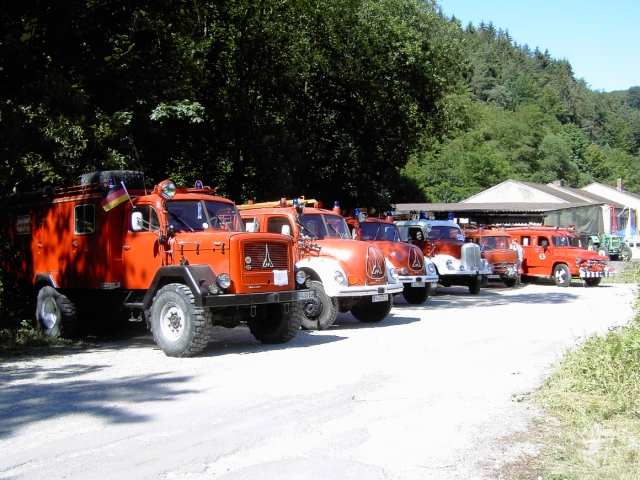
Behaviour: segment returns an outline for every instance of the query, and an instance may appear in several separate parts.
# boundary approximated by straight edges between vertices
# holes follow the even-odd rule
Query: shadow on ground
[[[552,289],[547,292],[538,291],[530,293],[524,287],[510,288],[483,288],[479,295],[471,295],[466,287],[438,287],[436,294],[423,305],[408,305],[400,295],[394,305],[401,308],[423,308],[434,310],[461,308],[469,307],[470,308],[489,307],[514,304],[550,304],[569,303],[577,300],[578,296],[562,288]],[[504,294],[505,290],[509,290],[509,294]]]
[[[352,315],[350,313],[340,314],[337,319],[331,331],[342,329],[379,328],[393,327],[410,324],[420,321],[420,318],[397,315],[392,310],[391,314],[379,322],[371,323],[364,323],[359,321]]]
[[[133,423],[149,421],[149,416],[131,413],[124,407],[115,405],[116,401],[134,403],[157,401],[170,401],[181,395],[196,392],[192,390],[176,388],[181,384],[189,380],[190,376],[173,376],[165,373],[123,377],[118,379],[97,381],[83,377],[109,367],[108,365],[92,365],[72,364],[59,367],[28,366],[17,368],[13,366],[0,366],[0,438],[9,436],[15,431],[36,422],[73,414],[82,413],[101,418],[110,423]]]

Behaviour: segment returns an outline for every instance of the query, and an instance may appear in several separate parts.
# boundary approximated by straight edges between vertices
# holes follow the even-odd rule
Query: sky
[[[566,59],[571,63],[576,78],[582,78],[595,90],[614,91],[640,85],[640,0],[612,0],[608,1],[580,0],[436,0],[447,16],[455,15],[465,27],[469,21],[477,25],[482,21],[486,23],[493,22],[496,28],[508,30],[514,41],[520,44],[528,44],[531,49],[538,47],[543,51],[547,49],[553,58]]]

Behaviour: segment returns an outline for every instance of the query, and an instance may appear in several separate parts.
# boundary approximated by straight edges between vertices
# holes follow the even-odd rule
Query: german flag
[[[102,200],[101,204],[104,211],[107,212],[130,199],[126,188],[122,182],[121,182],[120,186],[116,188],[110,190],[106,197]]]

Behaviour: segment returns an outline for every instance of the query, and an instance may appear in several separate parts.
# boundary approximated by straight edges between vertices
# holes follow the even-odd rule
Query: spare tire
[[[139,171],[125,170],[110,170],[106,171],[97,171],[79,175],[79,185],[88,185],[97,184],[106,186],[111,181],[114,185],[118,185],[122,181],[128,189],[144,189],[144,173]]]

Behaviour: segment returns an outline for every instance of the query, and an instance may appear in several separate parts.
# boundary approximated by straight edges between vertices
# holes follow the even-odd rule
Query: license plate
[[[274,285],[279,286],[283,286],[288,285],[288,274],[287,270],[273,270]]]
[[[413,287],[423,287],[425,286],[425,282],[421,281],[417,281],[419,282],[412,282],[411,285]]]
[[[383,294],[381,295],[373,295],[372,298],[372,302],[381,302],[388,301],[388,294]]]

